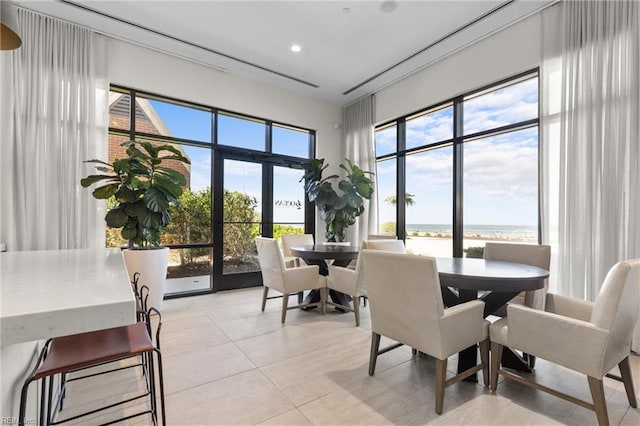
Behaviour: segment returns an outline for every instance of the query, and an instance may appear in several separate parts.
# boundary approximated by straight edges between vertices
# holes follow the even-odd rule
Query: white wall
[[[539,66],[541,62],[542,33],[541,28],[541,14],[538,13],[458,52],[376,93],[376,123],[387,121],[449,99],[457,95],[462,94]]]
[[[316,157],[325,159],[331,166],[327,172],[339,173],[339,165],[343,159],[341,129],[335,129],[333,124],[342,122],[342,107],[331,104],[313,100],[290,91],[247,79],[240,76],[221,72],[208,67],[125,42],[111,39],[111,66],[109,75],[111,83],[197,103],[316,130],[317,142]],[[324,230],[324,223],[317,218],[316,231],[318,237],[322,237]]]

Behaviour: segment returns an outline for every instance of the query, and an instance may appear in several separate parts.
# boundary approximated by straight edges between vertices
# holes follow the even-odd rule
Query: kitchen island
[[[0,363],[1,417],[6,418],[17,418],[20,391],[23,381],[33,364],[41,345],[49,338],[135,323],[135,301],[121,253],[119,249],[81,249],[71,250],[8,252],[0,254]],[[27,416],[35,419],[35,402],[33,405]]]

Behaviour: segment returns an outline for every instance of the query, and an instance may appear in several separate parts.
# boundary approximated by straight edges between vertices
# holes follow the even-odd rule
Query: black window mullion
[[[272,133],[273,123],[270,121],[266,121],[265,124],[265,152],[270,153],[272,152],[272,148],[273,144],[272,139],[273,131]]]
[[[463,151],[464,147],[462,142],[463,128],[463,98],[460,97],[454,100],[453,118],[454,122],[453,167],[453,227],[452,231],[453,235],[453,251],[452,255],[455,257],[463,257],[463,238],[464,234],[463,227]]]
[[[273,237],[273,168],[273,164],[262,163],[262,183],[263,181],[262,190],[262,236],[269,237]]]
[[[406,186],[406,156],[404,153],[406,146],[406,121],[402,119],[398,121],[397,130],[397,145],[398,151],[403,153],[397,156],[396,198],[396,232],[398,239],[405,240],[406,236],[406,206],[405,202]]]
[[[136,115],[136,95],[135,91],[131,90],[129,91],[130,101],[130,130],[129,134],[130,140],[135,140],[136,136],[136,131],[135,127],[136,119],[135,121]]]
[[[223,247],[224,223],[223,219],[224,205],[224,190],[223,167],[224,157],[215,149],[213,150],[212,179],[212,200],[213,204],[212,209],[213,251],[213,285],[214,291],[218,290],[217,284],[223,275],[223,264],[224,252]]]

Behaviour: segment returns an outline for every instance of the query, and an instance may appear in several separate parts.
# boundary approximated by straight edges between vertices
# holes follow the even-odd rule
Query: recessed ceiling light
[[[291,51],[295,53],[297,53],[301,51],[301,46],[297,44],[292,44],[290,48]]]
[[[343,13],[345,14],[349,14],[351,12],[351,8],[347,7],[344,7],[342,10]]]
[[[398,6],[398,2],[393,0],[384,0],[380,5],[380,11],[384,13],[390,13],[396,10]]]

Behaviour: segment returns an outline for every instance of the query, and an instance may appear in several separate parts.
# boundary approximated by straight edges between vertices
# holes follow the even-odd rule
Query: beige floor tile
[[[212,323],[207,324],[207,325],[165,333],[161,332],[161,349],[164,356],[169,356],[223,344],[231,342],[229,337],[218,327]]]
[[[368,376],[370,341],[370,317],[368,308],[361,308],[361,327],[355,327],[353,313],[339,313],[330,309],[324,317],[317,311],[290,310],[285,325],[280,324],[280,305],[278,300],[270,300],[264,313],[260,311],[261,288],[251,288],[188,298],[165,300],[163,310],[162,342],[167,400],[168,425],[356,425],[360,424],[373,425],[597,425],[596,416],[591,411],[501,377],[497,392],[493,393],[479,384],[464,382],[448,387],[445,392],[444,413],[439,416],[434,413],[435,362],[427,356],[411,356],[411,348],[403,347],[379,356],[375,376]],[[119,374],[100,376],[70,385],[64,416],[133,394],[142,386],[137,370],[129,369]],[[529,375],[544,384],[590,401],[589,389],[584,376],[539,359],[534,373]],[[630,408],[622,384],[605,378],[605,388],[611,425],[640,425],[640,410]],[[137,410],[146,404],[141,402],[73,422],[78,425],[99,423]],[[630,361],[636,389],[640,389],[640,356],[632,355]],[[148,416],[126,421],[124,425],[148,425]],[[449,359],[448,369],[451,377],[454,373],[458,361],[455,356]]]
[[[310,421],[297,409],[293,409],[285,413],[271,418],[263,422],[259,423],[259,425],[264,426],[294,426],[311,425]]]
[[[328,346],[315,351],[286,359],[260,368],[274,383],[280,389],[298,406],[329,393],[350,383],[368,376],[368,370],[370,338],[365,330],[354,329],[352,333],[344,338],[344,342]],[[410,360],[411,356],[410,352],[396,350],[379,357],[377,368],[378,373],[398,364]]]
[[[168,424],[175,425],[248,425],[257,424],[288,412],[294,408],[290,401],[280,392],[273,385],[264,375],[257,370],[252,370],[192,388],[167,396],[167,410]]]
[[[330,424],[338,418],[341,424],[423,424],[438,417],[435,413],[435,361],[425,357],[415,357],[394,367],[376,374],[372,377],[367,376],[325,396],[298,408],[315,424]],[[462,404],[487,391],[482,385],[464,382],[447,388],[445,395],[445,409]]]
[[[176,312],[168,314],[163,314],[162,336],[177,332],[181,332],[189,329],[198,328],[205,328],[214,325],[214,323],[204,312],[198,311],[188,311],[184,312]]]
[[[255,368],[254,364],[232,343],[228,343],[216,346],[169,356],[163,358],[165,378],[165,387],[167,395],[240,373]]]
[[[355,327],[337,327],[333,329],[329,327],[318,327],[311,330],[307,327],[292,324],[288,324],[275,332],[246,339],[235,342],[242,351],[258,366],[263,366],[289,358],[318,350],[328,345],[337,344],[344,340],[348,340],[354,333],[363,332]],[[319,316],[316,321],[323,321]]]
[[[508,398],[487,392],[472,399],[460,405],[448,408],[446,399],[445,402],[445,408],[441,416],[435,418],[428,424],[439,425],[516,425],[526,426],[559,425],[563,423],[548,417],[544,413],[533,411],[521,406],[512,403]]]
[[[638,408],[629,408],[625,416],[620,424],[623,426],[636,426],[640,424],[640,409]]]

